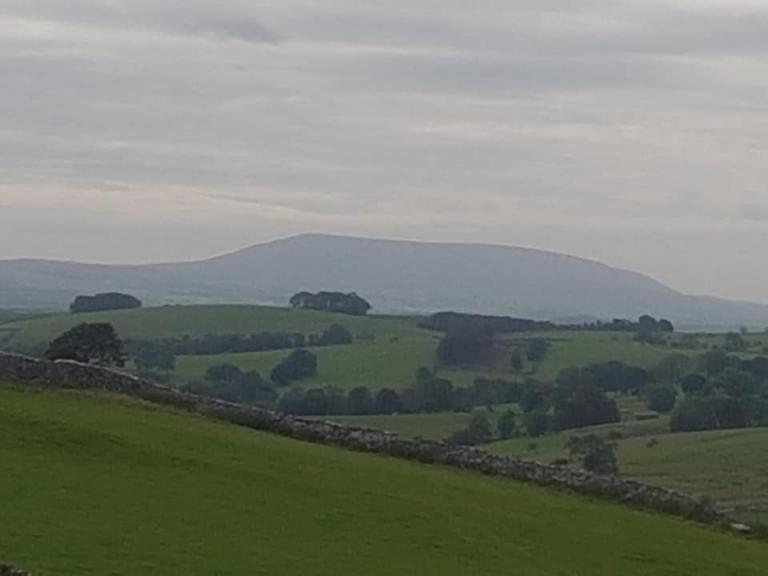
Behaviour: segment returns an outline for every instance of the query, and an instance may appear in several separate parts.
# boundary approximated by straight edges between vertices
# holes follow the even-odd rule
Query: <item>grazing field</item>
[[[305,388],[332,386],[347,390],[360,386],[365,386],[373,390],[386,387],[399,389],[413,382],[415,371],[422,366],[434,366],[436,341],[429,337],[410,340],[400,340],[396,342],[356,343],[349,345],[312,348],[318,359],[318,373],[314,376],[301,380],[300,385]],[[264,377],[268,379],[272,369],[291,352],[280,350],[263,352],[201,356],[178,356],[174,380],[179,384],[204,377],[206,370],[211,366],[229,362],[245,370],[256,370]]]
[[[558,375],[564,369],[614,361],[647,368],[656,365],[667,355],[686,351],[635,342],[632,334],[620,332],[569,331],[563,332],[529,334],[527,338],[542,338],[550,342],[551,348],[541,362],[535,365],[531,375],[543,381],[553,381]]]
[[[710,496],[723,508],[751,521],[757,520],[768,525],[768,429],[762,428],[747,429],[659,435],[654,437],[655,441],[649,442],[650,438],[636,438],[624,440],[619,443],[620,465],[624,474],[646,482],[678,489],[686,493]],[[752,519],[758,512],[761,517]]]
[[[485,448],[493,453],[523,457],[549,463],[568,456],[565,445],[571,436],[593,433],[608,437],[612,431],[624,437],[617,441],[617,453],[621,474],[645,482],[679,490],[685,493],[714,499],[720,509],[751,522],[768,524],[768,429],[762,428],[669,434],[667,418],[655,420],[639,421],[567,431],[538,438],[524,438],[492,443]]]
[[[509,408],[514,409],[514,405],[495,405],[492,412],[483,407],[477,408],[472,413],[453,412],[426,414],[372,415],[360,416],[328,416],[326,419],[350,425],[369,427],[381,429],[396,433],[402,436],[411,438],[420,437],[432,440],[442,440],[446,438],[452,433],[461,429],[466,428],[473,416],[478,413],[485,413],[494,429],[499,415]]]
[[[21,565],[41,576],[86,575],[269,574],[292,575],[371,574],[499,575],[514,573],[538,576],[557,574],[747,576],[763,575],[768,561],[768,546],[674,519],[509,481],[294,441],[114,397],[57,392],[33,392],[0,386],[0,496],[3,506],[0,559]]]
[[[64,314],[0,324],[0,336],[3,332],[9,337],[8,346],[22,349],[39,347],[80,322],[111,322],[122,338],[143,339],[189,336],[203,336],[207,334],[245,334],[263,331],[282,332],[320,333],[334,323],[342,324],[357,337],[381,339],[408,337],[423,337],[426,333],[416,328],[414,320],[395,317],[359,317],[308,310],[295,310],[287,308],[256,306],[211,305],[207,306],[176,306],[81,314]]]

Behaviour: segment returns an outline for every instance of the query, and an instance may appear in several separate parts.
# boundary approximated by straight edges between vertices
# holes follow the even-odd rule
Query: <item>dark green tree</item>
[[[572,460],[577,461],[585,470],[601,474],[618,474],[618,464],[615,444],[609,442],[597,435],[593,434],[583,436],[574,436],[569,439],[566,446]]]
[[[45,355],[50,360],[72,360],[83,363],[89,363],[94,362],[105,365],[115,364],[120,366],[124,365],[123,344],[112,325],[108,323],[84,323],[78,325],[59,336],[50,343]]]
[[[516,415],[513,410],[509,409],[498,418],[497,425],[497,431],[499,438],[504,440],[512,438],[516,435],[517,429]]]

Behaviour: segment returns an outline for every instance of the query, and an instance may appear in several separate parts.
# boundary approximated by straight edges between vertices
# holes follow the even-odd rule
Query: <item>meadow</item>
[[[21,565],[41,576],[87,575],[268,574],[470,575],[523,573],[529,576],[574,575],[753,576],[766,573],[768,546],[687,522],[510,481],[289,440],[114,396],[31,390],[0,385],[0,501],[4,502],[0,559]]]

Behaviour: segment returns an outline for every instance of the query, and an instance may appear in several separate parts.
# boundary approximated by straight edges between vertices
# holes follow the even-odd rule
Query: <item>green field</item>
[[[368,343],[360,342],[350,345],[312,348],[318,359],[318,372],[315,376],[301,380],[301,386],[306,388],[332,386],[347,390],[360,386],[365,386],[373,390],[386,387],[399,389],[413,382],[415,371],[422,366],[432,367],[435,362],[435,340],[429,336],[417,339]],[[288,350],[265,352],[178,357],[174,380],[179,384],[204,377],[207,368],[216,364],[231,363],[245,370],[257,370],[263,377],[269,378],[272,368],[288,355]]]
[[[0,386],[0,499],[3,503],[0,558],[26,567],[37,575],[204,575],[278,574],[463,575],[520,573],[529,576],[574,575],[747,576],[764,574],[768,559],[768,546],[677,520],[514,482],[293,441],[119,398],[58,392],[33,392]]]
[[[321,333],[333,323],[342,324],[357,337],[382,339],[423,336],[427,333],[416,328],[413,320],[394,317],[359,317],[307,310],[259,306],[212,305],[208,306],[175,306],[83,314],[64,314],[0,324],[0,333],[8,336],[8,346],[21,349],[39,347],[80,322],[109,322],[113,324],[121,337],[128,339],[155,339],[186,336],[202,336],[208,334],[245,334],[263,331],[282,332]]]
[[[639,421],[568,431],[533,439],[524,438],[492,443],[485,448],[496,454],[517,456],[549,463],[568,456],[565,445],[571,436],[595,433],[606,436],[613,432],[619,433],[624,437],[617,441],[619,465],[622,475],[648,483],[675,489],[688,494],[713,498],[720,509],[751,522],[768,523],[768,429],[757,428],[691,433],[668,433],[668,419],[661,418],[656,420]]]
[[[453,412],[429,414],[370,415],[362,416],[328,416],[326,419],[350,425],[376,428],[394,432],[402,436],[411,438],[420,437],[432,440],[445,440],[451,433],[467,427],[474,414],[485,413],[494,429],[498,418],[508,408],[514,409],[514,405],[495,405],[492,412],[483,407],[477,408],[472,413]]]

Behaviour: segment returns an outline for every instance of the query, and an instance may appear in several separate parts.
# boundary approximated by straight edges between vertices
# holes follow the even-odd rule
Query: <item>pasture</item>
[[[0,499],[4,504],[0,559],[21,565],[41,576],[88,575],[132,576],[140,572],[158,576],[268,574],[294,575],[371,574],[498,575],[516,573],[537,576],[559,574],[684,576],[761,575],[768,564],[768,546],[679,520],[515,482],[289,440],[118,397],[0,387]]]

